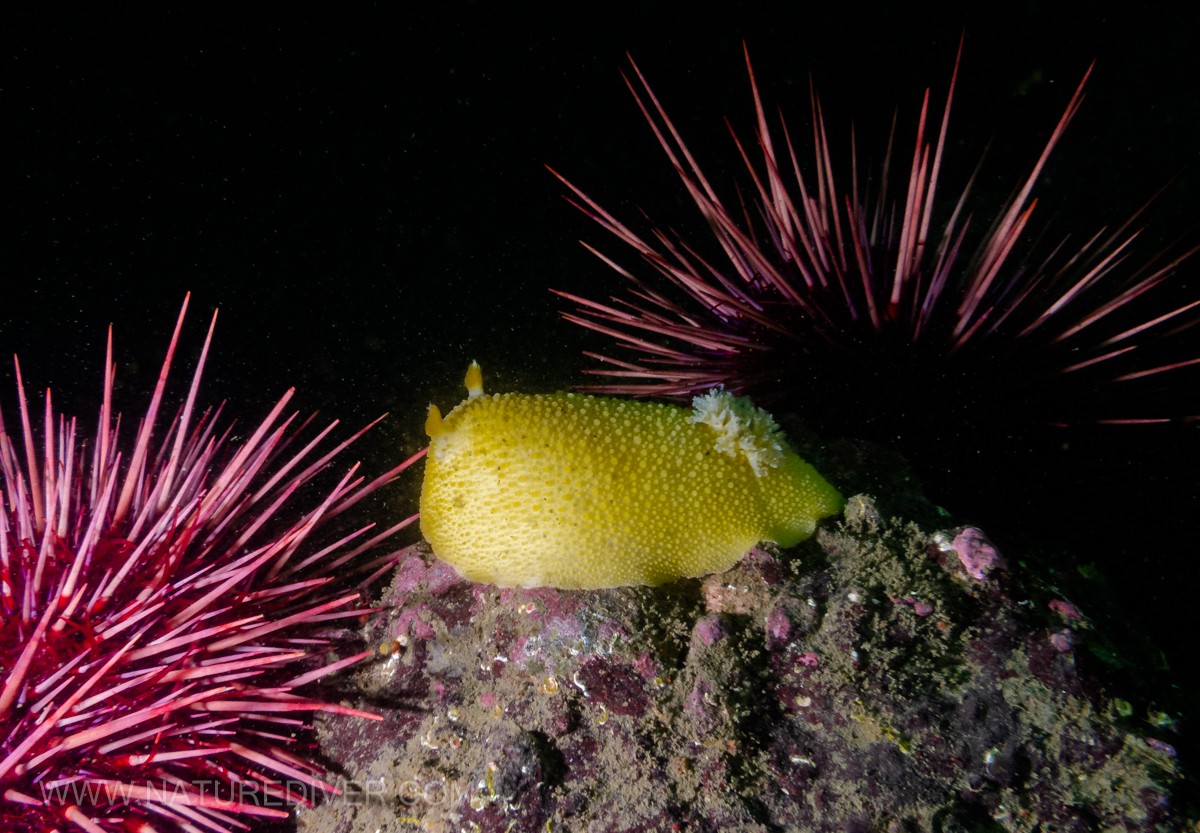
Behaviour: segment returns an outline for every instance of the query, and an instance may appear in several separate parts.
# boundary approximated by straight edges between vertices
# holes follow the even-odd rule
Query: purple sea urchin
[[[75,419],[55,414],[47,391],[42,438],[37,440],[17,364],[21,431],[11,436],[0,418],[0,468],[4,473],[0,517],[0,828],[11,833],[62,831],[229,831],[245,828],[246,817],[286,818],[289,804],[309,802],[312,793],[337,790],[297,748],[297,738],[315,711],[372,716],[304,693],[305,686],[366,657],[366,653],[332,659],[331,624],[363,615],[360,591],[334,583],[337,571],[364,570],[364,581],[392,566],[391,554],[361,559],[415,518],[376,533],[368,526],[321,537],[318,529],[409,467],[420,453],[368,483],[351,465],[332,487],[303,503],[325,471],[367,428],[330,447],[322,447],[337,422],[302,440],[303,423],[286,414],[291,389],[243,440],[219,424],[220,408],[196,413],[198,388],[213,330],[211,325],[185,400],[156,440],[165,387],[187,308],[186,298],[151,399],[132,445],[123,448],[112,400],[115,373],[110,330],[99,421],[93,443],[83,442]]]
[[[914,430],[937,440],[1020,424],[1165,421],[1196,416],[1194,401],[1180,405],[1168,382],[1200,362],[1171,338],[1197,323],[1200,300],[1172,297],[1168,280],[1188,251],[1129,268],[1140,211],[1114,231],[1102,229],[1081,244],[1032,235],[1033,188],[1083,98],[1086,73],[1036,160],[991,220],[973,217],[973,175],[953,197],[945,200],[943,183],[957,63],[940,117],[924,94],[911,158],[905,166],[891,164],[894,134],[877,177],[860,168],[853,132],[848,175],[838,174],[819,99],[812,94],[814,168],[805,171],[785,121],[773,132],[747,56],[760,162],[734,132],[735,143],[749,176],[749,188],[731,205],[718,194],[636,65],[626,82],[677,174],[717,240],[708,250],[660,229],[647,240],[561,176],[575,205],[638,254],[649,269],[644,277],[587,246],[631,283],[625,294],[604,301],[559,291],[572,305],[565,318],[615,339],[623,354],[587,353],[602,364],[591,371],[617,381],[588,387],[589,391],[683,397],[719,384],[765,402],[799,394],[792,403],[817,427],[891,439]]]

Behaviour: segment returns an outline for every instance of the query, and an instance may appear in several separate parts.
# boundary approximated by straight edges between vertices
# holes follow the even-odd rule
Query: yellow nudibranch
[[[652,585],[727,570],[760,540],[790,546],[811,536],[818,520],[842,511],[843,496],[788,447],[773,418],[746,400],[718,390],[695,398],[692,411],[676,406],[567,393],[483,395],[480,367],[473,362],[466,375],[468,398],[444,418],[431,404],[425,428],[431,438],[421,496],[420,525],[434,552],[470,580],[506,586],[548,586],[589,589],[639,584]]]

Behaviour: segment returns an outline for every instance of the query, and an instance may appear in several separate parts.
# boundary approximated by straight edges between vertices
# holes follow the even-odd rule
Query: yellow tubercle
[[[669,405],[562,393],[546,395],[482,394],[482,375],[475,363],[467,372],[468,399],[443,418],[432,406],[426,427],[431,439],[421,499],[421,528],[436,554],[472,580],[508,586],[550,585],[567,588],[596,588],[635,584],[654,584],[726,570],[754,545],[767,539],[788,547],[812,535],[818,520],[841,511],[842,496],[788,447],[769,415],[721,391],[698,397],[695,411]]]

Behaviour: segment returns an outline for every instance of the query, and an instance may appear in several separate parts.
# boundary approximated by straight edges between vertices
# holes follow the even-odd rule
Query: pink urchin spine
[[[122,829],[227,831],[243,827],[237,816],[287,817],[282,803],[308,803],[307,790],[338,792],[313,764],[286,750],[315,711],[374,718],[374,714],[303,695],[296,690],[370,656],[369,651],[330,662],[322,656],[335,645],[319,626],[363,615],[360,590],[334,591],[334,572],[351,563],[371,581],[392,565],[391,552],[362,563],[361,557],[413,522],[414,515],[374,535],[365,525],[309,553],[313,532],[392,480],[422,456],[422,451],[367,483],[353,464],[319,503],[295,518],[297,494],[375,422],[324,452],[317,448],[338,425],[335,420],[289,457],[287,449],[306,426],[284,411],[294,391],[288,390],[246,441],[234,443],[229,428],[218,434],[219,409],[194,417],[200,382],[216,321],[215,312],[184,401],[157,450],[152,441],[188,305],[186,297],[146,414],[124,465],[112,400],[115,366],[109,329],[99,424],[87,467],[75,420],[56,416],[47,390],[40,462],[19,364],[16,370],[24,462],[0,415],[0,464],[5,492],[0,510],[0,609],[7,638],[0,637],[0,659],[8,665],[0,697],[0,817],[40,832],[61,824],[92,833]]]
[[[975,176],[968,180],[947,219],[931,230],[962,46],[961,42],[935,139],[929,141],[930,92],[924,94],[902,200],[889,203],[887,192],[894,134],[889,138],[878,195],[866,196],[861,188],[853,133],[851,186],[840,199],[823,112],[815,92],[811,90],[814,178],[803,170],[786,124],[781,118],[783,156],[776,148],[747,50],[745,54],[762,163],[757,167],[733,128],[729,129],[748,175],[754,202],[731,211],[713,188],[638,66],[630,59],[634,77],[624,79],[666,156],[715,237],[725,262],[713,261],[681,239],[655,228],[652,242],[641,237],[559,173],[550,170],[569,190],[569,201],[637,254],[664,282],[647,281],[586,243],[585,247],[630,282],[626,294],[602,301],[554,289],[575,308],[562,314],[565,319],[612,338],[631,355],[627,358],[587,351],[602,366],[586,371],[621,381],[584,388],[592,392],[685,397],[720,384],[740,393],[746,384],[736,370],[739,360],[770,348],[755,333],[794,338],[796,320],[784,323],[771,309],[782,303],[799,310],[805,336],[843,351],[867,329],[877,334],[889,331],[915,344],[937,328],[951,355],[1001,335],[1022,340],[1038,332],[1043,344],[1074,347],[1079,359],[1058,365],[1059,374],[1109,368],[1108,382],[1125,382],[1200,364],[1200,358],[1155,362],[1128,370],[1114,361],[1131,353],[1148,332],[1160,333],[1200,306],[1195,300],[1100,334],[1097,326],[1162,284],[1200,245],[1124,276],[1115,273],[1139,232],[1130,228],[1145,207],[1110,234],[1102,231],[1065,256],[1063,243],[1030,269],[1012,262],[1037,203],[1031,193],[1048,160],[1081,105],[1092,66],[1087,69],[1028,174],[1001,210],[966,267],[959,263],[971,218],[965,209]],[[1095,420],[1102,422],[1170,421],[1163,416]]]

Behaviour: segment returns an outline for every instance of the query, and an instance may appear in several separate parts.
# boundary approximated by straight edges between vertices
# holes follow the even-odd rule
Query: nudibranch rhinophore
[[[789,547],[811,536],[818,520],[842,511],[843,496],[788,446],[773,418],[747,401],[719,390],[696,397],[692,408],[571,393],[483,395],[480,366],[472,362],[465,379],[469,397],[444,418],[431,404],[425,428],[431,438],[421,496],[420,525],[434,552],[470,580],[504,586],[547,586],[590,589],[639,584],[650,585],[727,570],[761,540]]]

